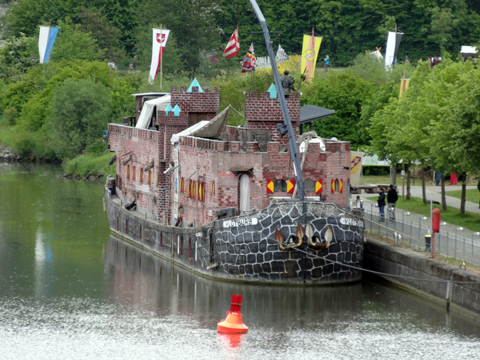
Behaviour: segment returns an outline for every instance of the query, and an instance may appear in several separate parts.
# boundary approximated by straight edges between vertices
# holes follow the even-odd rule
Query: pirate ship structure
[[[353,282],[361,279],[361,262],[363,257],[364,227],[363,220],[347,210],[351,154],[348,142],[321,139],[311,132],[300,136],[296,130],[300,124],[300,98],[298,93],[285,99],[276,66],[272,66],[276,86],[260,94],[245,92],[245,114],[246,126],[236,127],[226,125],[229,107],[219,113],[219,88],[202,88],[195,80],[190,87],[172,87],[170,93],[136,94],[136,117],[126,124],[109,124],[109,145],[116,158],[116,176],[106,181],[105,200],[111,232],[121,238],[176,264],[204,276],[227,280],[297,284],[324,284]],[[265,21],[255,3],[254,9],[262,25],[270,58],[274,58]]]

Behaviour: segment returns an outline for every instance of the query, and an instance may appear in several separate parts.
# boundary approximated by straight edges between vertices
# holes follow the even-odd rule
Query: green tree
[[[417,108],[415,102],[418,97],[423,92],[423,84],[430,73],[429,64],[425,63],[417,68],[411,80],[411,85],[400,101],[397,97],[389,97],[387,106],[379,106],[379,108],[370,119],[370,127],[368,128],[371,138],[370,149],[384,159],[390,159],[394,164],[401,160],[406,163],[421,161],[424,168],[425,159],[430,158],[426,146],[422,146],[422,141],[427,136],[421,120],[426,121],[429,120],[418,116],[417,112],[425,110]],[[407,173],[407,199],[410,199],[409,184],[409,173]]]
[[[141,75],[136,73],[132,74],[128,74],[121,77],[117,76],[112,83],[110,94],[110,105],[111,109],[110,122],[121,122],[123,117],[128,116],[133,116],[135,113],[135,97],[131,95],[138,91],[141,83]]]
[[[21,78],[23,74],[29,70],[34,64],[35,58],[32,58],[32,56],[38,57],[37,43],[33,37],[27,37],[21,33],[19,37],[13,36],[6,40],[3,47],[0,50],[0,79],[7,83],[17,81]]]
[[[314,123],[314,128],[318,135],[325,138],[335,137],[343,141],[350,141],[352,150],[368,145],[368,140],[362,136],[363,132],[360,124],[361,110],[363,105],[366,101],[374,92],[374,86],[370,83],[360,78],[349,71],[338,73],[330,72],[329,75],[315,80],[304,91],[302,99],[302,104],[308,104],[320,106],[335,110],[336,114],[326,119],[319,120]]]
[[[444,45],[449,42],[452,38],[452,29],[454,25],[452,17],[452,13],[451,9],[441,9],[437,6],[431,10],[432,17],[431,30],[432,34],[429,35],[428,38],[438,44],[440,49],[440,54],[443,54],[444,50]]]
[[[385,70],[384,60],[383,58],[379,59],[372,57],[371,54],[359,53],[356,58],[353,65],[349,67],[352,72],[362,79],[375,85],[380,86],[393,81],[398,83],[401,78],[410,78],[415,69],[410,62],[399,64],[394,68],[388,71]]]
[[[76,59],[93,61],[94,60],[104,60],[104,50],[99,48],[96,40],[91,37],[90,33],[85,33],[80,31],[81,25],[79,24],[73,24],[70,18],[66,18],[65,22],[59,21],[60,30],[54,46],[52,50],[51,61],[72,60]]]
[[[23,107],[36,92],[44,86],[42,68],[38,66],[32,68],[19,80],[8,85],[2,94],[2,110],[9,108],[15,108],[18,115],[23,108]]]
[[[104,85],[96,83],[91,80],[84,80],[74,81],[68,80],[61,86],[55,89],[51,111],[46,125],[48,137],[51,139],[54,149],[58,157],[64,159],[71,159],[80,154],[92,143],[101,136],[103,130],[105,130],[110,111],[109,91]]]
[[[136,31],[136,40],[146,39],[135,47],[136,53],[148,43],[145,49],[151,49],[152,33],[152,28],[159,28],[161,23],[165,29],[172,30],[167,45],[166,56],[172,44],[170,43],[173,39],[181,62],[181,69],[190,73],[195,73],[200,64],[200,54],[202,50],[209,50],[217,48],[219,44],[219,34],[216,28],[214,14],[220,10],[212,0],[200,0],[196,1],[178,0],[165,0],[160,3],[153,0],[146,0],[137,8],[136,21],[140,24]],[[142,55],[147,58],[140,61],[145,61],[151,57]],[[151,50],[147,53],[151,54]]]
[[[29,71],[22,81],[10,85],[6,92],[4,107],[14,107],[18,110],[19,116],[17,123],[17,127],[21,130],[37,131],[42,129],[51,108],[54,91],[68,79],[77,80],[90,79],[110,87],[114,76],[106,63],[81,61],[80,59],[74,61],[64,61],[57,63],[44,64],[42,67],[38,66]]]
[[[374,115],[376,113],[383,110],[389,103],[391,98],[393,102],[398,99],[399,89],[398,83],[391,82],[383,86],[378,87],[375,93],[365,101],[362,107],[360,123],[360,131],[362,132],[362,136],[368,144],[370,144],[371,138],[370,128],[371,124],[371,119]],[[374,152],[381,157],[385,158],[389,155],[385,153],[382,145],[380,151]],[[385,131],[384,130],[383,126],[380,131],[381,132]],[[369,146],[364,149],[368,150],[370,146]]]
[[[432,159],[435,165],[444,172],[475,175],[480,174],[479,155],[479,139],[480,117],[476,108],[478,104],[477,98],[479,89],[476,83],[479,78],[478,72],[470,62],[462,63],[456,63],[448,60],[443,62],[441,67],[436,67],[430,80],[425,83],[425,92],[431,96],[425,96],[419,106],[424,106],[430,109],[430,123],[428,127],[430,137],[424,141],[429,146]],[[465,176],[459,176],[463,179],[462,188],[461,214],[465,212]]]
[[[79,14],[79,17],[81,24],[80,30],[85,33],[90,35],[96,42],[97,47],[95,49],[96,52],[103,51],[105,58],[111,61],[119,61],[126,55],[120,45],[121,31],[117,27],[110,25],[101,10],[93,10],[82,8]]]

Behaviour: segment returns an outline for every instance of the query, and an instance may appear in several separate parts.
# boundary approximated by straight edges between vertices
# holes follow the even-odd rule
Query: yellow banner
[[[408,89],[409,85],[410,79],[401,79],[400,90],[399,96],[400,98],[402,97],[404,92]]]
[[[364,154],[365,153],[361,152],[351,151],[351,156],[350,177],[350,182],[352,186],[357,186],[359,185],[361,181],[362,169],[362,161]]]
[[[322,39],[322,37],[317,37],[308,35],[304,35],[302,51],[301,62],[301,72],[306,75],[306,80],[309,81],[314,77],[316,62],[317,62],[318,54]]]

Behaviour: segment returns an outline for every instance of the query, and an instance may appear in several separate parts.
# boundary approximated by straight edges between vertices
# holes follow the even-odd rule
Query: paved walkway
[[[441,202],[441,186],[435,186],[428,185],[426,188],[426,192],[427,200],[431,199],[435,201]],[[479,204],[467,201],[465,205],[465,210],[469,212],[480,214]],[[453,207],[459,209],[461,204],[461,200],[454,197],[446,196],[446,200],[447,206]],[[414,197],[422,198],[422,186],[411,186],[411,195]],[[446,193],[448,196],[448,191],[461,190],[461,186],[457,185],[446,185]],[[375,194],[369,194],[363,193],[360,195],[363,199],[376,196]],[[400,184],[397,188],[398,194],[400,198],[402,195],[402,185]],[[470,186],[467,186],[467,189],[476,189],[478,188],[474,185]],[[405,187],[405,195],[406,193],[406,185]]]
[[[456,233],[460,230],[464,237],[475,239],[476,242],[480,240],[480,233],[471,231],[467,229],[461,230],[457,225],[451,224],[444,224],[441,231],[447,231],[445,232]],[[375,194],[362,193],[360,195],[364,202],[365,213],[369,214],[378,215],[378,209],[373,206],[377,201],[368,200],[367,198],[375,197]],[[430,185],[426,187],[427,193],[427,200],[430,200],[430,196],[435,201],[441,202],[441,186],[432,186]],[[479,203],[466,202],[465,206],[466,210],[473,213],[480,214]],[[450,196],[446,196],[447,206],[451,207],[460,208],[461,200]],[[411,186],[411,195],[414,197],[422,198],[422,186]],[[396,213],[397,222],[408,219],[404,216],[400,217],[403,211],[397,209]],[[449,190],[461,190],[461,186],[458,185],[452,186],[447,185],[446,192],[447,195]],[[409,221],[411,222],[413,218],[421,218],[422,216],[412,212]],[[401,184],[397,187],[399,196],[402,196],[402,189]],[[477,187],[473,185],[474,186],[467,186],[467,189],[477,189]],[[431,226],[431,220],[428,221],[429,226]],[[387,214],[387,209],[384,210]],[[405,188],[405,195],[406,193],[406,186]]]

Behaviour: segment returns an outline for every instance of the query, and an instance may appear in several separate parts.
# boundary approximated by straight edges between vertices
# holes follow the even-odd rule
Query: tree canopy
[[[100,137],[102,132],[106,127],[109,116],[110,109],[109,102],[109,92],[103,84],[96,83],[92,80],[77,80],[79,81],[66,80],[63,85],[55,89],[52,104],[52,111],[48,119],[47,125],[47,137],[52,141],[53,147],[59,158],[66,159],[70,159],[82,153],[90,143],[91,144]]]
[[[363,105],[373,92],[374,88],[373,84],[366,81],[360,78],[351,71],[347,71],[339,73],[332,73],[327,76],[314,80],[312,84],[304,89],[300,89],[305,93],[302,99],[302,103],[320,106],[336,110],[335,114],[328,118],[314,122],[314,128],[318,135],[325,138],[335,137],[338,139],[351,142],[351,149],[357,149],[368,144],[368,139],[363,138],[363,132],[360,125],[361,111]]]
[[[247,0],[241,2],[202,0],[193,2],[182,0],[105,0],[20,0],[11,3],[6,19],[6,36],[36,36],[39,25],[57,25],[69,18],[97,42],[97,50],[103,50],[105,58],[127,65],[134,56],[150,50],[151,28],[162,25],[172,31],[172,38],[178,58],[173,61],[172,71],[196,72],[200,65],[199,54],[203,51],[213,51],[222,52],[238,22],[242,55],[247,50],[250,43],[255,43],[257,56],[265,56],[266,52],[260,26]],[[323,39],[320,51],[322,56],[329,54],[332,64],[343,66],[352,64],[357,54],[380,47],[385,48],[386,33],[396,29],[405,33],[399,48],[399,58],[403,59],[406,55],[416,60],[444,52],[457,53],[461,45],[475,45],[480,37],[480,16],[478,2],[470,0],[360,0],[309,0],[302,2],[290,0],[273,1],[257,0],[267,21],[274,45],[281,44],[288,54],[300,54],[303,35],[314,32]],[[142,54],[142,66],[148,67],[149,56]]]

